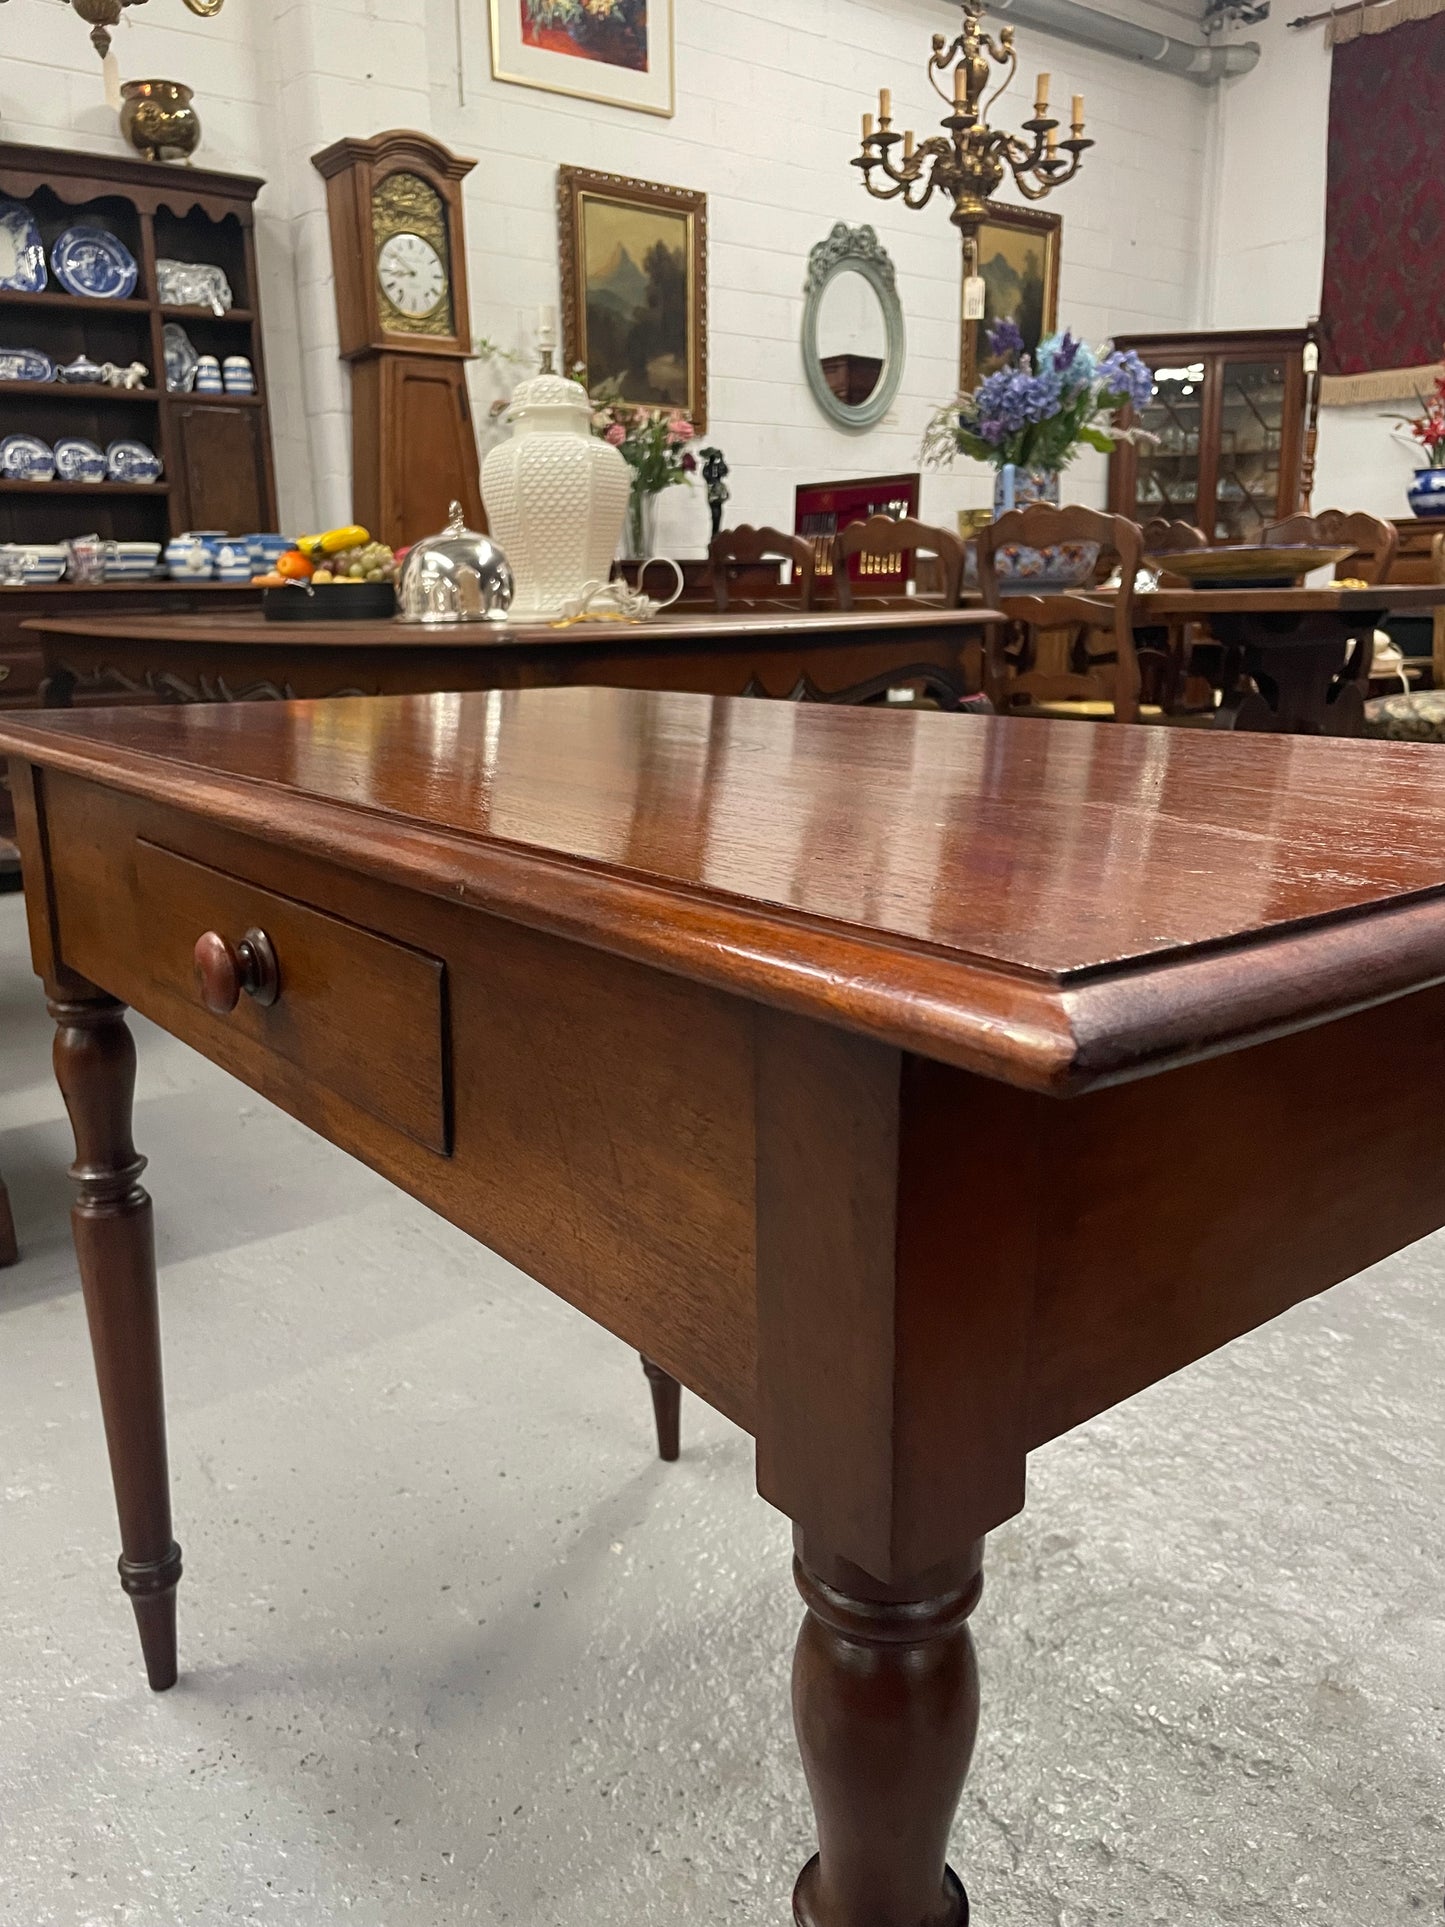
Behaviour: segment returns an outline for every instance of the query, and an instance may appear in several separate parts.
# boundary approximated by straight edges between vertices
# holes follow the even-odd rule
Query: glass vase
[[[658,493],[645,490],[635,481],[630,495],[628,525],[628,559],[645,561],[657,553],[657,537],[660,497]]]
[[[1060,499],[1060,473],[1056,470],[1022,466],[1010,463],[1001,465],[996,473],[994,496],[994,512],[995,518],[1011,510],[1042,504],[1058,506]]]

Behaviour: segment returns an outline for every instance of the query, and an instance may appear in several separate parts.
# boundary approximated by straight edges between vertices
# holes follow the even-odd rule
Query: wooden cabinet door
[[[238,534],[270,531],[276,522],[269,487],[269,464],[263,412],[254,406],[196,402],[176,405],[172,411],[172,445],[178,468],[173,478],[177,530],[212,529]]]

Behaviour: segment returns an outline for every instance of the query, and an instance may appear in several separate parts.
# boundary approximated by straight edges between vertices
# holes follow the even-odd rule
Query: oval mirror
[[[803,334],[803,353],[809,385],[822,411],[840,426],[864,430],[882,419],[895,398],[902,378],[905,357],[904,326],[892,262],[872,227],[850,228],[841,222],[810,256]]]

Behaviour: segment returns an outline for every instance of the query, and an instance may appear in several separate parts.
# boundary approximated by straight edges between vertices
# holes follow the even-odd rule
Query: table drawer
[[[448,1053],[444,965],[436,958],[142,840],[135,845],[138,909],[147,972],[158,985],[205,1010],[194,959],[198,938],[213,932],[236,954],[251,933],[263,933],[274,961],[274,979],[262,972],[257,995],[243,990],[229,1015],[206,1012],[207,1020],[241,1033],[305,1076],[437,1153],[449,1152]]]

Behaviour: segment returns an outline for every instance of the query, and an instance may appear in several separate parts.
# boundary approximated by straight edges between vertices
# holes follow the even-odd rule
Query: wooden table
[[[1241,694],[1229,691],[1214,720],[1218,729],[1361,736],[1369,676],[1342,678],[1354,644],[1371,650],[1373,633],[1387,614],[1427,614],[1445,606],[1445,584],[1387,584],[1363,589],[1217,589],[1206,587],[1161,590],[1137,596],[1138,626],[1166,627],[1183,619],[1206,623],[1218,643],[1239,649],[1254,688]]]
[[[259,609],[260,591],[216,582],[155,581],[142,583],[80,582],[22,586],[0,585],[0,710],[38,708],[45,665],[37,638],[23,631],[30,618],[63,617],[83,611],[86,622],[107,614],[153,612],[165,617],[190,612]],[[13,820],[3,764],[0,758],[0,879],[18,872],[18,855],[13,848]]]
[[[984,1535],[1022,1507],[1029,1451],[1442,1224],[1445,1209],[1445,806],[1437,752],[1407,746],[1140,730],[578,689],[321,704],[175,708],[0,720],[16,770],[34,955],[57,1023],[56,1065],[77,1140],[74,1226],[120,1518],[122,1570],[154,1688],[176,1679],[175,1595],[182,1568],[169,1508],[151,1212],[130,1130],[134,1056],[123,1005],[136,1008],[565,1297],[755,1435],[758,1491],[794,1521],[803,1621],[793,1706],[821,1844],[796,1890],[804,1927],[962,1927],[967,1905],[944,1854],[980,1711],[968,1619],[980,1594]],[[1231,1181],[1199,1195],[1226,1142]]]
[[[921,683],[948,708],[981,687],[981,631],[995,617],[983,610],[947,611],[927,604],[905,610],[710,612],[664,617],[645,625],[594,623],[561,629],[548,624],[435,629],[389,621],[280,624],[246,616],[37,619],[28,626],[45,656],[47,707],[122,700],[197,702],[388,694],[585,684],[857,703],[904,683]]]

